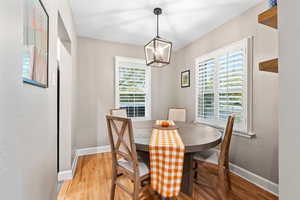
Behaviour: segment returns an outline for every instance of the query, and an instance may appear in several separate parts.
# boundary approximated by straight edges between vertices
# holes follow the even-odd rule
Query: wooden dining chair
[[[125,109],[111,109],[110,111],[110,115],[114,116],[119,117],[127,118],[127,110]]]
[[[146,189],[149,182],[150,176],[150,171],[147,165],[143,162],[138,160],[135,143],[134,143],[132,123],[131,119],[112,116],[106,116],[107,122],[109,139],[111,148],[112,156],[112,184],[111,189],[110,200],[114,200],[116,186],[123,190],[131,196],[132,196],[133,200],[139,200],[139,194]],[[117,176],[120,174],[128,178],[132,181],[134,186],[132,191],[125,185],[121,184],[118,180],[120,176]]]
[[[198,153],[193,157],[194,167],[194,183],[197,184],[215,189],[216,189],[218,197],[223,200],[227,200],[230,196],[229,192],[230,188],[229,171],[229,153],[231,137],[232,135],[235,116],[231,114],[228,118],[227,123],[224,133],[223,142],[222,140],[220,151],[215,149],[210,150]],[[199,176],[200,174],[205,172],[213,174],[217,176],[215,185],[208,184],[202,183],[204,182],[199,182],[200,177]]]
[[[168,116],[168,120],[170,120],[182,122],[186,122],[186,109],[184,108],[169,108]]]

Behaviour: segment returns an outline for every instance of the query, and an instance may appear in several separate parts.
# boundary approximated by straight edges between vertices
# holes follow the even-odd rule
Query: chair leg
[[[224,168],[220,170],[219,171],[217,186],[217,193],[220,199],[223,200],[227,200],[229,196],[230,189],[230,185],[229,174],[227,169]]]
[[[116,183],[117,176],[116,173],[113,173],[111,185],[111,187],[110,200],[114,200],[115,197]]]
[[[141,184],[139,179],[137,177],[134,182],[134,187],[133,200],[139,200],[139,196],[140,188]]]

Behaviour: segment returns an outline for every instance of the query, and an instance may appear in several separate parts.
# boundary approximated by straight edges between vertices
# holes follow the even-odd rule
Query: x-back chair
[[[134,143],[132,123],[131,119],[118,117],[114,116],[106,116],[109,136],[110,143],[112,155],[112,184],[111,191],[110,200],[114,200],[116,186],[120,187],[123,190],[131,196],[135,200],[139,200],[139,194],[148,187],[144,187],[146,182],[148,182],[150,177],[149,169],[146,164],[138,160],[135,143]],[[122,184],[118,182],[119,177],[118,174],[122,174],[128,178],[133,182],[134,186],[133,192],[127,186]]]
[[[126,109],[111,109],[110,111],[110,115],[113,116],[127,118],[127,113]]]

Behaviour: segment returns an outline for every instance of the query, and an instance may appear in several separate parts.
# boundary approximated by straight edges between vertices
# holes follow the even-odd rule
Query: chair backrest
[[[228,118],[226,127],[224,131],[224,135],[223,140],[221,146],[220,154],[219,158],[219,162],[218,163],[219,167],[224,167],[228,169],[229,167],[229,153],[231,138],[233,130],[234,121],[235,119],[235,115],[233,114],[228,117]]]
[[[184,108],[169,108],[168,117],[169,120],[184,122],[186,122],[186,109]]]
[[[118,166],[118,158],[123,158],[130,162],[132,164],[132,168],[139,173],[137,167],[138,165],[136,147],[134,142],[133,133],[132,123],[131,119],[112,116],[106,116],[107,122],[109,139],[111,148],[113,164]]]
[[[111,109],[110,112],[111,115],[113,116],[127,118],[127,113],[126,109]]]

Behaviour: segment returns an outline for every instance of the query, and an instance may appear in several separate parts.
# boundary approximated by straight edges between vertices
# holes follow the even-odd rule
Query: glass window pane
[[[146,66],[134,64],[126,62],[119,64],[119,78],[118,82],[119,88],[119,107],[127,110],[127,116],[131,118],[135,118],[137,117],[141,118],[146,117],[147,106],[148,104],[147,100],[148,96],[147,86],[149,79],[149,75],[147,75]]]

